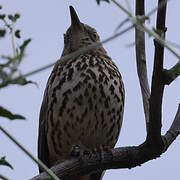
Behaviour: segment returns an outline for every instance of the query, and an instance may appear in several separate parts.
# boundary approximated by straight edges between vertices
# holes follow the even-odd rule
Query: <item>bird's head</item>
[[[100,38],[95,29],[85,24],[81,23],[74,8],[71,6],[70,6],[71,24],[71,25],[68,29],[64,35],[64,46],[63,55],[65,55],[75,51],[83,47],[85,47],[91,44],[96,42],[100,42]],[[106,51],[102,48],[104,47],[99,47],[98,49],[105,52]]]

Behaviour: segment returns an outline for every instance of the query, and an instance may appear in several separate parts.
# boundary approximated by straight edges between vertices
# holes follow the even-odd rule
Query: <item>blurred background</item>
[[[22,73],[26,73],[37,68],[56,61],[61,55],[63,47],[63,34],[70,25],[70,20],[69,5],[73,5],[77,12],[81,21],[95,28],[98,32],[102,40],[113,34],[116,28],[127,16],[117,7],[114,4],[102,2],[100,6],[97,5],[95,0],[83,1],[85,0],[62,0],[46,1],[40,0],[22,1],[1,0],[0,3],[3,7],[3,11],[7,13],[13,13],[18,12],[22,15],[15,26],[21,29],[23,38],[32,38],[32,41],[27,49],[26,56],[21,66]],[[133,30],[106,44],[104,46],[108,53],[118,66],[121,72],[124,81],[126,94],[125,105],[124,120],[119,140],[116,146],[121,146],[138,145],[144,141],[146,137],[145,122],[141,97],[136,70],[135,47],[131,46],[134,42],[134,30]],[[24,87],[14,86],[10,86],[0,91],[0,104],[14,112],[24,115],[26,120],[11,121],[1,118],[0,124],[4,127],[24,145],[24,146],[37,157],[38,120],[40,108],[46,83],[52,68],[27,78],[38,83],[38,87],[31,84]],[[179,176],[179,165],[180,159],[179,152],[180,142],[178,138],[171,146],[166,153],[162,155],[159,159],[147,162],[140,167],[131,169],[107,170],[103,180],[116,179],[122,179],[135,180],[144,179],[148,180],[153,179],[177,179]],[[12,179],[28,179],[38,174],[38,169],[37,165],[1,132],[0,133],[0,156],[6,156],[7,160],[13,165],[14,170],[4,167],[0,167],[0,173]],[[163,123],[162,132],[164,134],[171,124],[174,118],[180,99],[180,79],[176,79],[170,86],[166,86],[163,101]],[[180,15],[179,6],[180,8],[180,0],[169,1],[167,8],[167,39],[180,44],[180,26],[178,18]],[[146,36],[146,47],[149,81],[151,78],[154,54],[154,48],[152,38]],[[13,53],[10,37],[8,36],[0,42],[0,55]],[[169,68],[177,62],[176,58],[165,49],[165,67]],[[146,8],[146,13],[157,5],[157,0],[147,1]],[[150,17],[149,26],[151,27],[155,26],[156,13]],[[129,0],[133,12],[135,8],[135,0]],[[119,0],[119,2],[126,6],[125,0]]]

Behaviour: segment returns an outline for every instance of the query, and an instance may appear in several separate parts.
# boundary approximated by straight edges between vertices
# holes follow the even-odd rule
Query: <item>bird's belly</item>
[[[50,163],[53,164],[58,160],[66,159],[73,144],[82,144],[91,149],[97,148],[103,146],[113,147],[117,141],[122,122],[124,96],[122,91],[123,87],[121,80],[118,76],[114,76],[112,80],[107,70],[103,69],[104,77],[101,71],[98,71],[96,67],[89,69],[89,73],[87,73],[88,69],[85,71],[73,70],[73,74],[68,80],[68,73],[64,73],[64,77],[54,79],[54,88],[50,87],[48,92],[52,98],[49,100],[48,119],[48,135],[47,135],[49,151],[52,162]]]

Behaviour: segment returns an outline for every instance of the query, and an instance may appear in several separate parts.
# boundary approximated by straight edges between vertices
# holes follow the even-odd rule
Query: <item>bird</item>
[[[39,117],[38,155],[38,158],[41,160],[50,168],[58,162],[62,162],[66,160],[73,145],[81,144],[91,150],[97,149],[105,147],[112,148],[114,147],[118,139],[122,124],[124,108],[125,92],[122,77],[120,72],[114,61],[109,57],[100,40],[100,38],[96,30],[88,25],[81,22],[75,10],[72,6],[69,6],[71,19],[71,24],[64,35],[64,46],[61,57],[63,57],[95,43],[99,43],[99,45],[95,48],[90,49],[86,52],[68,59],[66,60],[57,60],[50,75],[45,89]],[[85,175],[69,178],[67,179],[76,180],[101,180],[104,173],[99,171]],[[39,166],[40,172],[42,172],[42,170]]]

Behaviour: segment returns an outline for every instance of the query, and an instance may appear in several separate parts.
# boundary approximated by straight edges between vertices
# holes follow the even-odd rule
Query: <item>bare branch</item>
[[[180,74],[180,62],[177,63],[177,64],[172,67],[172,68],[168,70],[164,70],[164,72],[163,77],[164,75],[163,80],[164,84],[167,84],[168,85],[176,79]]]
[[[149,129],[148,133],[147,138],[149,142],[153,142],[157,145],[161,146],[162,144],[161,132],[162,110],[162,101],[164,89],[164,85],[162,82],[163,67],[164,55],[164,46],[160,45],[156,40],[154,41],[155,47],[155,51],[154,64],[152,80],[151,92],[150,101],[150,109]],[[166,13],[166,3],[162,8],[158,9],[157,16],[157,22],[156,27],[158,32],[163,32],[160,34],[165,40],[165,33],[166,29],[165,25]],[[166,2],[166,0],[158,0],[158,5],[164,1]]]
[[[163,152],[165,152],[171,144],[177,137],[180,133],[180,103],[178,109],[178,110],[176,114],[175,118],[170,128],[162,138],[163,138],[164,144],[164,148]]]
[[[143,101],[143,105],[145,114],[146,124],[146,131],[148,131],[149,117],[149,103],[150,93],[148,80],[147,73],[146,59],[145,46],[145,34],[144,32],[139,30],[136,27],[135,32],[136,52],[136,56],[137,70],[138,75],[140,84]],[[145,13],[144,0],[136,0],[136,16],[138,15],[143,16]]]

